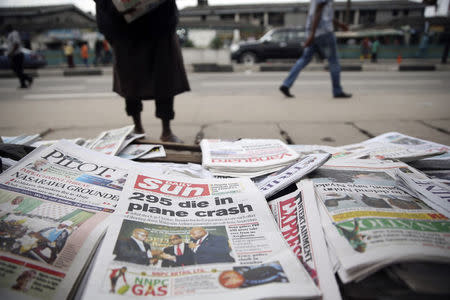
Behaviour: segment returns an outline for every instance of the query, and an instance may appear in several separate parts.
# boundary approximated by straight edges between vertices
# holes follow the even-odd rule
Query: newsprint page
[[[100,154],[65,141],[50,146],[38,148],[0,176],[0,293],[3,299],[64,299],[68,297],[105,230],[109,219],[118,203],[120,193],[126,180],[127,169],[131,163],[121,159]]]
[[[285,297],[302,298],[314,298],[320,296],[320,292],[304,268],[287,245],[280,232],[263,195],[248,178],[222,179],[195,179],[167,177],[133,169],[125,186],[117,214],[108,230],[82,299],[137,299],[146,297],[196,299],[245,299]]]

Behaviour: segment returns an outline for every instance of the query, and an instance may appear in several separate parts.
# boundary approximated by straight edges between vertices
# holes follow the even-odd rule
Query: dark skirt
[[[181,51],[176,33],[172,32],[167,35],[162,36],[151,39],[138,39],[122,40],[112,44],[115,58],[114,63],[114,74],[113,91],[125,98],[133,98],[147,100],[158,98],[171,97],[189,90],[190,89],[183,62]]]

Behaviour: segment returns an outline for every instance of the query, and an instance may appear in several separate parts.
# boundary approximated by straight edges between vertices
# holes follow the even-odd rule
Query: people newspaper
[[[113,0],[113,3],[119,12],[124,16],[125,20],[129,23],[144,15],[157,7],[166,0]]]
[[[81,147],[66,141],[61,141],[53,145],[38,148],[0,175],[0,293],[3,299],[63,299],[67,298],[82,275],[82,271],[105,230],[109,220],[119,201],[119,196],[127,176],[127,170],[132,162],[98,153]]]
[[[88,145],[88,148],[101,153],[109,155],[115,155],[120,152],[125,142],[129,137],[134,129],[134,125],[132,125],[121,128],[105,131],[100,133],[98,137]]]
[[[264,196],[248,178],[224,179],[193,179],[167,176],[135,169],[130,174],[115,218],[108,230],[88,282],[82,299],[136,299],[144,297],[154,297],[172,299],[247,299],[279,297],[314,298],[319,296],[320,292],[304,268],[287,245],[278,229]]]
[[[323,294],[322,299],[326,300],[330,299],[336,300],[341,299],[340,294],[328,253],[324,235],[323,233],[313,185],[310,180],[302,180],[297,185],[297,190],[291,193],[276,199],[269,201],[269,205],[283,236],[291,249],[308,272],[310,276],[321,290]]]
[[[242,139],[234,141],[218,140],[211,140],[203,139],[200,144],[202,152],[202,165],[216,175],[238,177],[238,176],[255,177],[271,173],[277,171],[286,166],[291,164],[299,158],[298,154],[281,141],[276,139]]]
[[[403,163],[385,162],[381,164],[378,160],[332,160],[327,163],[310,175],[315,184],[316,192],[320,200],[319,205],[322,223],[328,244],[333,250],[339,260],[340,266],[338,273],[343,283],[361,279],[371,274],[382,267],[395,263],[414,261],[429,261],[441,263],[450,263],[450,221],[442,214],[429,207],[426,203],[396,187],[395,172],[400,171],[408,173],[417,171]]]
[[[285,188],[291,184],[298,182],[303,177],[309,173],[316,169],[322,165],[330,158],[331,154],[311,154],[302,158],[297,162],[265,177],[257,180],[255,183],[265,196],[267,199],[271,196]]]

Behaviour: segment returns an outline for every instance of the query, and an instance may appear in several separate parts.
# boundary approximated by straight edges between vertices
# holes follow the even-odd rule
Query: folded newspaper
[[[298,154],[281,141],[276,139],[243,139],[235,141],[215,140],[211,140],[203,139],[200,144],[202,152],[202,165],[209,170],[215,175],[221,176],[242,177],[255,177],[271,173],[277,171],[286,166],[291,164],[299,158]]]
[[[81,147],[67,141],[61,141],[53,145],[38,148],[0,175],[0,293],[3,299],[65,299],[72,293],[82,275],[84,269],[106,228],[119,200],[121,191],[127,177],[128,169],[134,163],[118,158],[104,155]]]
[[[406,192],[414,196],[419,198],[431,207],[448,218],[450,218],[450,186],[446,184],[442,183],[435,179],[431,179],[424,175],[422,176],[411,173],[407,173],[398,171],[396,173],[398,186]]]
[[[428,206],[425,202],[403,191],[396,186],[395,172],[417,173],[417,171],[403,163],[388,163],[380,164],[372,160],[332,160],[311,174],[319,200],[322,224],[329,245],[339,260],[339,268],[338,273],[343,283],[361,279],[390,264],[414,261],[426,261],[442,263],[450,263],[450,221],[442,214]]]
[[[83,295],[83,299],[133,299],[139,297],[163,297],[169,299],[229,299],[282,298],[286,297],[303,298],[317,298],[320,293],[311,278],[290,249],[279,231],[263,195],[250,180],[245,178],[229,179],[177,179],[135,169],[130,175],[122,195],[122,199],[114,219],[99,250],[99,254]]]
[[[151,11],[157,7],[161,4],[167,0],[112,0],[115,6],[119,12],[123,14],[125,19],[128,23],[133,21]]]
[[[87,146],[88,148],[101,153],[109,155],[115,155],[121,151],[124,147],[127,142],[125,141],[131,142],[129,137],[133,137],[132,133],[135,127],[131,125],[121,128],[105,131],[99,134],[100,135]]]
[[[254,180],[255,183],[265,196],[267,198],[282,190],[291,184],[298,182],[303,177],[309,173],[316,169],[322,165],[330,158],[331,154],[310,154],[302,158],[297,162],[278,171],[262,178],[258,178],[257,181]]]
[[[325,300],[331,299],[336,300],[341,299],[339,289],[334,274],[332,265],[328,253],[325,238],[323,233],[313,185],[311,181],[307,180],[303,180],[297,184],[298,189],[294,192],[268,202],[283,236],[293,252],[308,272],[310,276],[323,293],[322,299]]]

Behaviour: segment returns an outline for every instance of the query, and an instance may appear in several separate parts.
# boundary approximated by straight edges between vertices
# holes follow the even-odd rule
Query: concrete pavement
[[[325,72],[305,72],[296,82],[291,91],[298,97],[286,100],[277,89],[286,72],[256,73],[250,71],[224,74],[202,73],[189,74],[192,92],[176,96],[176,118],[173,123],[174,132],[187,143],[193,143],[198,137],[213,138],[284,138],[288,135],[295,144],[323,144],[335,146],[359,142],[375,135],[390,131],[397,131],[436,142],[450,145],[450,106],[447,79],[450,72],[397,72],[393,73],[377,72],[350,72],[341,74],[344,88],[355,96],[348,100],[331,98],[329,75]],[[93,138],[104,130],[121,127],[131,123],[131,119],[125,115],[123,99],[111,92],[111,75],[90,77],[46,77],[38,78],[31,90],[17,90],[15,79],[0,79],[0,135],[6,136],[37,133],[52,128],[46,139],[72,138]],[[158,139],[161,129],[160,122],[154,116],[154,105],[150,100],[144,103],[143,122],[149,139]]]

